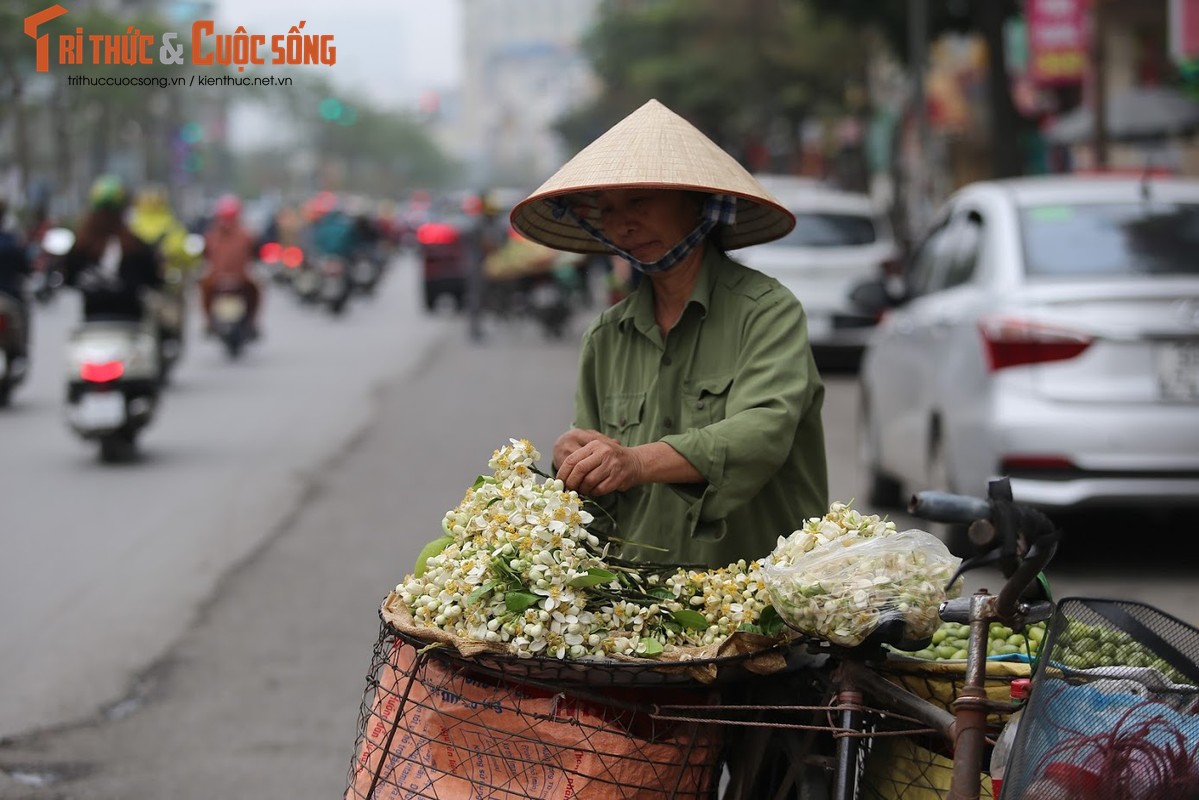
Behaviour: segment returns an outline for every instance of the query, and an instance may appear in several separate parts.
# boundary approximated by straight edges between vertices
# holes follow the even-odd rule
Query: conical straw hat
[[[577,154],[527,198],[512,208],[511,223],[523,236],[556,249],[581,253],[607,253],[611,250],[580,227],[568,212],[555,214],[554,198],[613,188],[641,187],[666,188],[733,195],[738,198],[735,223],[725,228],[721,241],[724,249],[731,250],[780,238],[794,227],[796,218],[733,158],[691,124],[656,100],[650,100]],[[588,220],[598,227],[598,216]]]

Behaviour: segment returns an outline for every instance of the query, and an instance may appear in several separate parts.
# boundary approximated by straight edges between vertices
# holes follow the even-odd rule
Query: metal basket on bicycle
[[[1003,787],[1002,798],[1070,798],[1074,800],[1138,800],[1199,797],[1199,630],[1153,607],[1131,601],[1067,598],[1058,604],[1036,672]]]
[[[785,643],[701,660],[673,662],[599,661],[576,662],[547,658],[524,658],[493,651],[461,653],[450,642],[433,640],[389,611],[385,603],[361,711],[345,800],[382,800],[386,798],[504,798],[588,796],[646,800],[712,797],[726,735],[717,712],[720,686],[758,671],[779,670]],[[657,712],[664,705],[690,709],[685,715],[666,718]]]

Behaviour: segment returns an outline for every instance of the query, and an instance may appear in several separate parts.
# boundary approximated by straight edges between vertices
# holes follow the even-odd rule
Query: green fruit
[[[443,535],[433,540],[426,544],[417,557],[413,575],[420,578],[424,573],[426,569],[426,563],[428,559],[441,553],[449,544],[453,543],[454,537],[447,535]]]

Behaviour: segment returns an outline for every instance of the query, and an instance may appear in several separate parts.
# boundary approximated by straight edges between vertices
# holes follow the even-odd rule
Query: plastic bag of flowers
[[[762,562],[761,573],[774,609],[789,626],[807,635],[817,637],[844,647],[857,647],[884,621],[898,617],[904,621],[905,639],[917,640],[931,636],[939,628],[938,606],[946,599],[961,594],[961,581],[946,589],[960,562],[935,535],[916,529],[897,531],[895,524],[878,516],[861,514],[846,503],[834,503],[823,518],[812,518],[789,536],[780,538],[774,551]]]

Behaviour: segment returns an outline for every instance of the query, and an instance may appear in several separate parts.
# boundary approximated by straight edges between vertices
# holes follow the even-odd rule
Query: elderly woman
[[[774,280],[731,259],[725,251],[780,238],[796,224],[793,217],[738,163],[699,131],[657,101],[650,101],[578,154],[512,212],[512,224],[528,238],[554,248],[581,253],[616,253],[644,275],[634,293],[599,316],[583,338],[573,426],[553,446],[554,469],[568,487],[595,498],[607,509],[630,558],[718,566],[768,555],[778,539],[827,510],[827,475],[821,412],[824,390],[810,350],[801,302]]]

